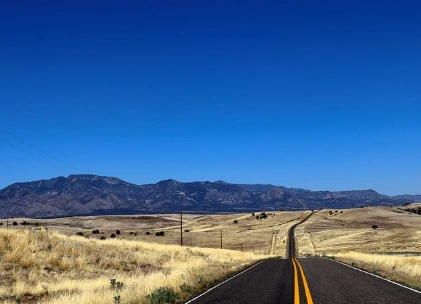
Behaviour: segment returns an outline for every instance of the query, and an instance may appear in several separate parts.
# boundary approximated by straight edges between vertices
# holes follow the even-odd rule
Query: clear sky
[[[182,181],[219,180],[240,183],[265,183],[316,190],[374,189],[383,194],[421,194],[421,3],[417,1],[310,1],[302,0],[280,1],[143,1],[0,1],[0,189],[12,183],[85,173],[114,176],[133,183],[151,183],[170,178]]]

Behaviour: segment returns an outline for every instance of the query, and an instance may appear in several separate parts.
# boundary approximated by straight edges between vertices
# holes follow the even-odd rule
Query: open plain
[[[406,210],[410,208],[418,208],[421,204],[412,204],[408,207],[368,207],[355,209],[333,210],[322,210],[317,212],[307,221],[297,227],[296,234],[298,254],[302,256],[324,256],[334,258],[355,266],[416,288],[421,290],[421,216]]]
[[[219,248],[249,252],[260,254],[271,254],[285,257],[285,243],[289,228],[293,224],[297,222],[310,211],[286,211],[284,212],[264,212],[233,214],[182,214],[183,224],[183,245],[192,247]],[[159,215],[97,216],[59,218],[55,219],[26,219],[22,218],[9,220],[9,228],[18,229],[39,229],[43,227],[49,230],[70,236],[80,232],[90,239],[110,238],[111,234],[115,234],[116,238],[135,241],[142,241],[152,243],[174,245],[181,245],[181,235],[180,214],[161,214]],[[164,232],[164,236],[156,236],[157,232]],[[17,222],[18,226],[10,226],[13,221]],[[20,225],[26,221],[31,225]],[[99,229],[98,234],[92,232]],[[121,234],[116,234],[117,229]]]
[[[297,227],[296,234],[298,241],[298,246],[299,254],[304,255],[322,255],[327,253],[331,254],[350,251],[360,251],[366,253],[386,254],[415,253],[421,253],[421,216],[417,214],[411,213],[403,210],[399,207],[368,207],[364,208],[339,210],[322,210],[316,213],[307,221],[304,224]]]
[[[0,254],[0,303],[7,303],[134,303],[154,303],[154,298],[165,292],[173,296],[178,302],[182,302],[223,279],[260,260],[272,257],[288,257],[288,233],[291,227],[309,215],[311,211],[279,212],[234,214],[182,214],[182,227],[180,214],[80,217],[49,219],[16,219],[0,220]],[[331,257],[420,289],[421,265],[421,216],[407,211],[402,207],[367,207],[355,209],[317,211],[295,229],[297,256],[304,257],[308,256]],[[183,234],[183,247],[181,247],[181,230]],[[124,286],[115,285],[121,281]]]

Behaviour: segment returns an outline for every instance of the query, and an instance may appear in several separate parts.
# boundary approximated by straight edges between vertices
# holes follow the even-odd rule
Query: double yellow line
[[[299,268],[304,288],[307,301],[307,304],[313,304],[313,302],[309,287],[302,267],[299,262],[295,257],[292,257],[292,261],[294,269],[294,304],[300,304],[300,297],[299,286],[298,273],[297,268]]]

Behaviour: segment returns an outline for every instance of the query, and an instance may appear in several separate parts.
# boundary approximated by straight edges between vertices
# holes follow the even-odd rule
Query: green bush
[[[186,283],[183,283],[180,287],[181,291],[182,291],[186,293],[193,294],[195,291],[194,287]]]
[[[167,304],[176,303],[176,300],[177,294],[172,287],[160,287],[152,292],[151,294],[147,296],[147,300],[152,304]]]
[[[111,288],[114,290],[121,290],[124,284],[123,282],[118,281],[115,279],[110,279]]]
[[[119,295],[115,295],[117,296],[113,296],[113,300],[115,304],[120,304],[121,302],[121,296]]]

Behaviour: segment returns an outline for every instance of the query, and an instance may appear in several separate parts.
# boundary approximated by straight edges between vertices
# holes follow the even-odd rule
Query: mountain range
[[[138,185],[126,182],[118,178],[84,174],[80,174],[37,181],[12,184],[0,191],[0,218],[20,217],[37,218],[45,218],[84,215],[130,214],[153,213],[167,213],[183,211],[200,212],[242,212],[257,211],[314,209],[329,208],[335,209],[357,207],[369,205],[396,205],[414,201],[421,201],[421,195],[414,195],[388,196],[380,194],[373,190],[337,191],[314,191],[264,184],[234,184],[221,181],[211,182],[190,182],[184,183],[169,179],[153,184]]]

